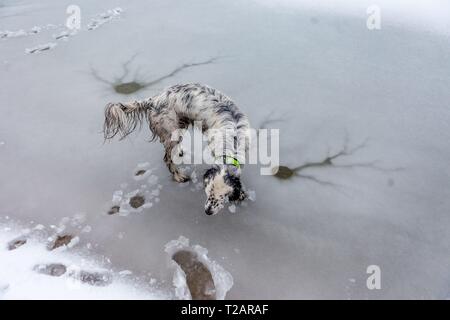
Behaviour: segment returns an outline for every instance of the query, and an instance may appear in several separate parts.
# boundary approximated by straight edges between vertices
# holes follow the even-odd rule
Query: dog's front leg
[[[165,147],[165,152],[164,161],[166,164],[170,173],[172,173],[174,180],[180,183],[186,182],[191,179],[190,178],[190,177],[180,172],[175,164],[173,163],[171,155],[174,148],[178,143],[177,142],[173,142],[171,143]]]

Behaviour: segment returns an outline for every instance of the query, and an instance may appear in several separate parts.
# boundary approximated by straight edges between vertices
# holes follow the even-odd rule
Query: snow
[[[128,269],[117,273],[111,272],[112,276],[111,284],[103,287],[86,284],[80,281],[80,274],[84,271],[102,272],[106,275],[111,274],[93,257],[85,256],[72,252],[49,251],[38,238],[29,238],[26,244],[14,250],[7,250],[5,244],[12,238],[19,237],[23,232],[15,229],[7,232],[1,230],[0,235],[0,299],[158,299],[171,298],[168,294],[157,289],[149,290],[131,280],[126,281],[119,277],[132,274]],[[52,276],[37,272],[44,269],[46,265],[54,263],[66,265],[67,269],[61,276]]]
[[[174,253],[180,250],[188,250],[196,253],[198,260],[206,266],[211,273],[214,282],[216,295],[216,299],[220,300],[224,300],[228,291],[233,287],[233,276],[215,261],[210,260],[207,255],[209,250],[199,245],[190,246],[189,241],[186,237],[180,236],[178,239],[170,241],[165,246],[165,252],[167,252],[170,260]],[[175,288],[175,294],[178,299],[192,299],[188,290],[186,280],[186,276],[178,264],[173,261],[171,263],[174,269],[173,284]]]
[[[49,43],[39,45],[35,47],[30,48],[26,48],[25,51],[27,53],[32,54],[30,53],[35,53],[44,51],[52,49],[55,47],[56,47],[57,44],[53,42],[49,42]]]
[[[121,14],[123,10],[119,7],[112,9],[102,13],[98,14],[95,18],[91,19],[91,22],[88,24],[87,29],[90,30],[94,30],[98,28],[104,24],[109,22],[114,19],[117,19]]]
[[[120,0],[76,1],[81,10],[81,30],[64,40],[53,37],[65,31],[66,7],[74,3],[68,0],[6,1],[0,7],[0,30],[23,31],[28,35],[0,38],[0,111],[0,222],[14,219],[30,230],[37,224],[79,237],[78,245],[57,253],[70,260],[72,250],[88,250],[91,254],[110,259],[117,270],[128,270],[148,284],[156,279],[163,289],[172,292],[173,269],[168,265],[164,245],[182,235],[208,249],[208,259],[216,261],[233,276],[233,287],[226,293],[226,299],[315,298],[391,299],[442,298],[449,297],[450,267],[450,166],[450,120],[448,2],[439,0],[398,1],[381,1],[382,30],[369,31],[366,27],[368,1],[346,1],[346,5],[330,1],[242,1]],[[351,148],[368,139],[367,144],[355,154],[337,159],[336,166],[310,168],[287,180],[260,175],[258,166],[246,165],[243,169],[243,182],[251,197],[233,213],[226,208],[212,218],[204,214],[203,167],[195,168],[197,183],[175,184],[163,163],[163,148],[158,141],[151,143],[147,128],[123,141],[104,142],[102,132],[104,106],[109,102],[142,99],[161,91],[165,86],[186,82],[202,82],[217,88],[233,98],[256,127],[280,128],[280,163],[291,168],[323,160],[327,153],[339,152],[346,140]],[[184,63],[217,58],[213,63],[191,68],[128,96],[115,92],[112,85],[128,69],[123,81],[143,80],[147,82],[166,75]],[[29,272],[34,262],[25,257],[25,252],[34,258],[50,253],[36,245],[20,248],[7,259],[25,261],[21,270],[42,288],[47,277]],[[31,284],[2,262],[6,277],[0,279],[0,288],[11,285],[4,295],[26,298],[39,293],[20,291]],[[115,203],[126,205],[129,194],[137,190],[144,193],[148,207],[110,215],[106,214]],[[367,265],[379,265],[382,273],[382,290],[367,290]],[[119,16],[93,30],[87,30],[92,20],[117,7],[123,8]],[[134,296],[129,290],[108,292],[117,282],[98,290],[110,297]],[[82,286],[83,290],[70,293],[77,297],[98,297],[96,288]],[[83,212],[85,220],[76,226],[60,220]],[[57,42],[53,49],[26,54],[24,49]],[[149,175],[137,180],[135,169],[145,162]],[[369,166],[344,167],[348,164],[375,162],[376,169]],[[58,278],[50,280],[56,291],[65,287]],[[28,34],[36,25],[41,31]],[[80,232],[86,226],[91,226],[90,232]],[[6,224],[0,232],[10,232]]]
[[[132,275],[132,271],[128,270],[123,270],[119,272],[119,275],[124,276]]]

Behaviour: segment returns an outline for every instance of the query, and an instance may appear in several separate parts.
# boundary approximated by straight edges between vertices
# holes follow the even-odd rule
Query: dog
[[[248,150],[250,138],[249,130],[250,126],[247,116],[239,110],[235,103],[227,96],[215,89],[205,85],[195,84],[183,84],[171,86],[159,94],[144,100],[125,103],[108,103],[105,109],[104,138],[107,140],[119,135],[121,140],[125,138],[146,120],[153,135],[151,141],[158,137],[165,150],[164,161],[174,180],[181,183],[189,180],[188,176],[179,171],[172,158],[175,149],[182,139],[174,140],[172,133],[176,130],[187,129],[190,124],[201,123],[202,131],[208,138],[208,146],[216,162],[204,173],[203,182],[207,199],[205,205],[205,213],[210,216],[219,212],[227,201],[234,201],[238,202],[244,200],[247,196],[240,179],[241,175],[241,162],[245,160],[245,155]],[[217,154],[218,150],[222,150],[222,154]]]

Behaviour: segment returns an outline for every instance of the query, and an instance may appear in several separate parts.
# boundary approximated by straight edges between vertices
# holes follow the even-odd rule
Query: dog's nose
[[[212,215],[213,213],[212,209],[213,208],[209,207],[205,209],[205,213],[208,215]]]

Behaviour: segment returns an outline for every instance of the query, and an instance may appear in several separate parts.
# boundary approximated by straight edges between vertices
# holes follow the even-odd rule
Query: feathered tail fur
[[[136,101],[128,103],[109,103],[105,108],[105,116],[104,129],[103,131],[105,140],[110,139],[118,135],[120,136],[120,140],[122,140],[135,130],[138,125],[141,126],[144,119],[146,119],[149,123],[149,113],[150,109],[148,105],[145,101]]]

